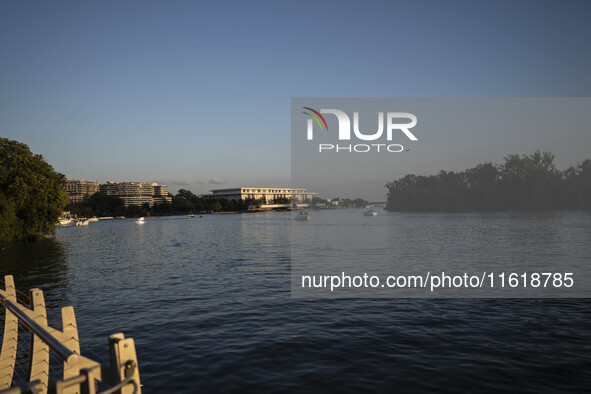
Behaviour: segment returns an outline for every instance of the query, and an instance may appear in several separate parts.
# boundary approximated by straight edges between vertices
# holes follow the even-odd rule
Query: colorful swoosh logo
[[[314,113],[304,112],[303,113],[310,116],[318,123],[322,130],[323,129],[324,129],[318,118],[319,117],[322,119],[322,120],[327,131],[328,131],[328,127],[326,122],[323,116],[317,111],[309,107],[301,107],[308,110]],[[318,116],[317,118],[314,114],[316,114]]]

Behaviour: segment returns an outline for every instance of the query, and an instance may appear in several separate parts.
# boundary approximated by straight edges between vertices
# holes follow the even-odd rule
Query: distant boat
[[[141,224],[145,223],[144,222],[144,217],[141,217],[137,219],[136,222],[136,223]]]
[[[87,220],[90,222],[98,222],[99,220],[98,218],[94,217],[90,218]]]
[[[58,222],[60,226],[65,226],[71,223],[72,221],[72,219],[70,218],[60,218],[59,217]]]
[[[371,209],[367,211],[364,214],[364,216],[377,216],[378,214],[375,210]]]
[[[77,221],[76,222],[76,226],[86,226],[90,223],[89,222],[88,220],[79,220]]]
[[[192,218],[196,215],[193,214],[190,214],[189,213],[188,218]]]
[[[308,213],[306,212],[300,212],[296,215],[295,220],[300,221],[309,221],[310,219],[310,217]]]

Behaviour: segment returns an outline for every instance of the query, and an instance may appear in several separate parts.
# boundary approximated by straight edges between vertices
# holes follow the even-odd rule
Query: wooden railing
[[[124,394],[141,393],[141,389],[135,345],[132,338],[126,338],[120,333],[109,336],[110,363],[107,365],[81,355],[79,337],[73,307],[65,307],[61,309],[62,330],[48,326],[46,309],[42,290],[32,288],[29,293],[30,307],[22,305],[17,299],[17,293],[12,275],[5,278],[5,289],[0,289],[0,302],[5,310],[4,328],[0,358],[0,394],[27,393],[94,394],[100,386],[110,386],[101,393],[119,393]],[[57,369],[61,375],[50,374],[50,352],[58,358],[62,368]]]

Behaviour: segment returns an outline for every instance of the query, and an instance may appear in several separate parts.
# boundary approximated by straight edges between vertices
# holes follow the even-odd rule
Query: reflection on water
[[[589,389],[591,385],[591,305],[589,300],[413,300],[373,299],[299,300],[290,298],[290,237],[293,223],[290,212],[235,215],[206,215],[202,218],[148,218],[141,227],[133,220],[102,221],[83,227],[58,228],[55,241],[15,245],[2,251],[2,273],[14,273],[20,290],[34,285],[46,290],[46,297],[61,297],[75,307],[84,354],[85,346],[107,359],[107,335],[120,331],[136,339],[143,389],[145,393],[256,391],[260,392],[359,391],[502,391],[559,392]],[[408,225],[424,232],[438,218],[408,214]],[[481,218],[483,232],[490,235],[506,233],[497,227],[506,222]],[[527,227],[535,228],[538,218],[521,217]],[[439,251],[443,247],[424,240],[425,250]],[[400,236],[395,227],[387,229],[393,237]],[[47,313],[59,316],[54,304]],[[314,217],[302,226],[315,226]],[[412,248],[406,248],[403,253],[412,254]]]
[[[17,289],[27,295],[30,288],[43,288],[46,304],[51,307],[58,306],[63,306],[67,299],[68,272],[64,248],[61,242],[54,239],[44,239],[38,241],[0,244],[0,271],[2,275],[0,279],[3,283],[4,275],[13,275]]]

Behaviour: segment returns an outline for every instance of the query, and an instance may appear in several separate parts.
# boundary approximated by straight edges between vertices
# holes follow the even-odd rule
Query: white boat
[[[89,218],[88,221],[91,222],[97,222],[100,220],[96,217],[91,217],[93,218]]]
[[[300,212],[295,216],[295,220],[300,221],[309,221],[310,219],[310,217],[308,213],[306,212]]]
[[[141,217],[137,219],[136,222],[136,223],[141,224],[145,223],[144,222],[144,217]]]
[[[196,215],[193,214],[190,214],[189,213],[188,218],[192,218]]]
[[[371,209],[367,211],[364,214],[364,216],[377,216],[378,214],[375,210]]]
[[[60,218],[59,217],[58,222],[60,226],[65,226],[71,223],[72,221],[72,219],[70,218]]]
[[[76,222],[76,226],[86,226],[90,223],[89,222],[88,220],[79,220],[77,221]]]

